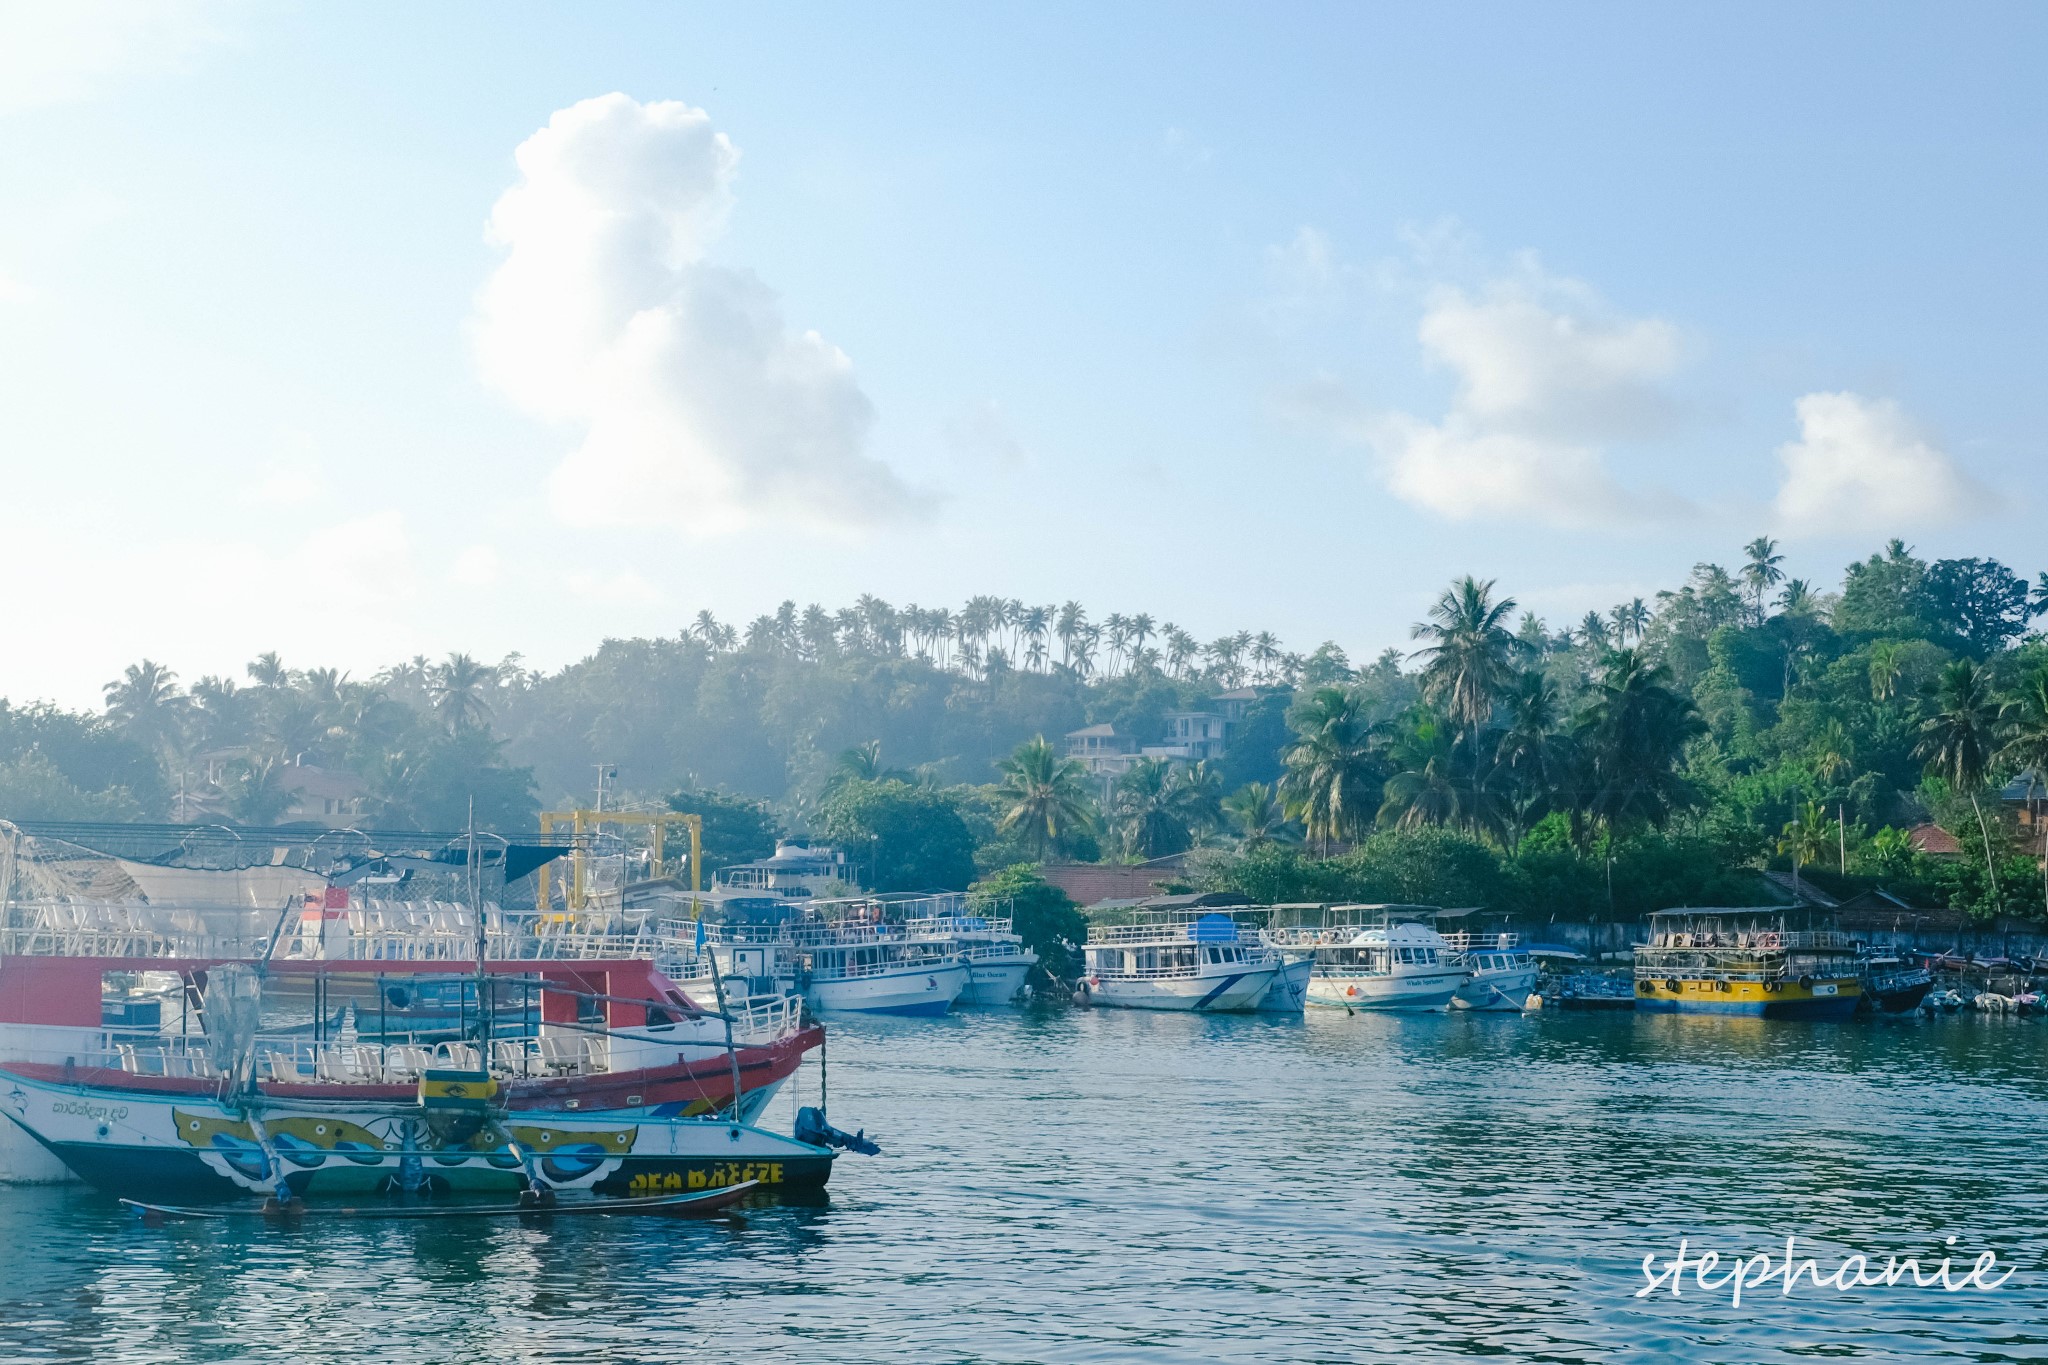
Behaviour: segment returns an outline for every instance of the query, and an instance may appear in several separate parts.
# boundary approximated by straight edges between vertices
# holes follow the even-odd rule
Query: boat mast
[[[469,801],[466,838],[467,844],[466,866],[468,899],[475,933],[476,965],[475,987],[477,1011],[477,1032],[480,1068],[489,1072],[492,1022],[487,986],[488,933],[481,900],[481,867],[479,862],[474,812],[474,796]]]

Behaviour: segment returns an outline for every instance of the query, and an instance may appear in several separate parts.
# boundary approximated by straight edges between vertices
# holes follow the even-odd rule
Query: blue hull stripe
[[[1199,1010],[1206,1008],[1216,999],[1243,979],[1249,973],[1239,973],[1226,978],[1197,1002],[1193,1008]]]

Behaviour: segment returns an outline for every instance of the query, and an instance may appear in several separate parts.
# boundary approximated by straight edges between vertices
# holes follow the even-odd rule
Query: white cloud
[[[1775,503],[1779,516],[1792,527],[1868,537],[1886,535],[1910,527],[1952,524],[1988,509],[1989,493],[1921,432],[1896,402],[1844,392],[1817,392],[1801,397],[1794,403],[1801,437],[1779,448],[1786,473]]]
[[[226,38],[228,12],[241,8],[239,0],[72,0],[13,0],[0,6],[0,109],[35,107],[91,96],[115,79],[139,72],[180,68],[200,52]]]
[[[927,502],[864,450],[875,415],[846,355],[813,331],[796,332],[785,322],[777,294],[750,271],[709,264],[702,257],[729,212],[739,153],[703,111],[675,101],[641,103],[616,93],[561,109],[515,153],[521,178],[495,205],[488,233],[508,254],[479,297],[474,335],[483,377],[528,413],[583,425],[584,439],[556,470],[549,488],[557,514],[578,525],[663,524],[710,530],[775,517],[837,527],[875,524],[918,512]]]
[[[565,577],[566,586],[576,595],[596,599],[608,599],[633,603],[654,604],[664,600],[662,592],[634,569],[625,569],[610,574],[582,571],[572,572]]]
[[[1000,405],[985,398],[942,423],[940,434],[948,452],[956,458],[977,463],[1016,466],[1026,463],[1028,456],[1022,444],[1014,434]]]
[[[305,505],[323,496],[328,491],[325,477],[317,466],[309,464],[291,464],[273,470],[242,491],[241,500],[247,504],[270,507],[288,507]]]
[[[1473,293],[1443,286],[1430,293],[1416,335],[1427,364],[1453,374],[1457,386],[1448,412],[1433,421],[1401,411],[1373,411],[1327,375],[1286,395],[1282,406],[1298,422],[1375,451],[1387,486],[1397,497],[1451,519],[1531,517],[1558,526],[1578,526],[1670,516],[1684,505],[1669,493],[1629,489],[1615,480],[1605,457],[1610,443],[1654,435],[1675,425],[1680,410],[1665,386],[1679,368],[1683,349],[1677,328],[1659,319],[1620,317],[1582,282],[1547,275],[1531,259],[1518,274]],[[1285,251],[1298,276],[1335,275],[1320,241],[1304,233]]]
[[[450,576],[457,584],[468,587],[483,587],[496,583],[501,573],[501,558],[491,546],[479,544],[468,547],[458,555],[452,567]]]
[[[1598,440],[1644,435],[1669,425],[1676,407],[1661,386],[1677,369],[1681,351],[1676,329],[1662,320],[1611,317],[1588,288],[1572,280],[1497,283],[1477,299],[1455,289],[1440,290],[1423,316],[1418,335],[1429,361],[1454,371],[1459,381],[1457,412],[1497,430]]]

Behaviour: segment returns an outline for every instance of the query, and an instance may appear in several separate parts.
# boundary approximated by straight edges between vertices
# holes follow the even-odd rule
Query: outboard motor
[[[798,1140],[816,1146],[829,1146],[868,1155],[880,1154],[879,1146],[864,1136],[864,1129],[854,1134],[849,1134],[830,1126],[821,1108],[808,1106],[798,1109],[793,1128],[794,1135]]]

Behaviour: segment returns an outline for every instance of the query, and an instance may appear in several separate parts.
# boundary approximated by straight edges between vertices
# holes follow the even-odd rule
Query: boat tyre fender
[[[1664,982],[1665,989],[1670,992],[1676,994],[1682,992],[1682,984],[1678,978],[1671,978]]]
[[[1800,986],[1810,991],[1815,979],[1809,974],[1801,977],[1799,981]]]

